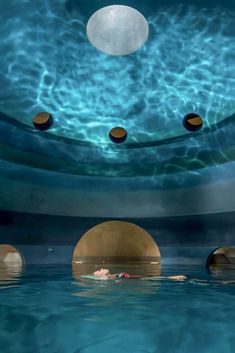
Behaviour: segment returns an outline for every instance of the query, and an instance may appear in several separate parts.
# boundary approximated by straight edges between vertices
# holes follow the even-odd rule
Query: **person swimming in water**
[[[126,273],[110,274],[110,273],[109,269],[101,268],[100,270],[96,271],[93,273],[94,277],[96,277],[100,279],[109,279],[124,278],[135,279],[139,278],[140,279],[145,277],[138,275],[133,275]],[[154,278],[158,279],[162,278],[165,278],[178,281],[183,281],[187,280],[187,277],[184,275],[176,275],[172,276],[165,276],[151,277]],[[151,278],[150,276],[149,278]]]

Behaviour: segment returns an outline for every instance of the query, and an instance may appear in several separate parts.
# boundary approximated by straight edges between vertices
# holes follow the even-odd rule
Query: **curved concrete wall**
[[[235,213],[227,213],[225,214],[179,217],[157,218],[130,218],[125,220],[140,226],[152,236],[159,248],[161,255],[161,260],[163,264],[175,263],[200,264],[205,266],[208,255],[216,248],[220,246],[235,246]],[[90,229],[96,225],[113,219],[108,218],[70,217],[66,217],[18,213],[10,212],[4,217],[8,217],[8,223],[0,225],[0,242],[13,245],[21,252],[25,260],[26,264],[39,263],[58,263],[71,264],[74,250],[80,238]]]
[[[199,186],[191,187],[182,187],[177,189],[159,190],[146,190],[142,189],[143,182],[139,183],[141,189],[132,191],[132,184],[139,181],[130,179],[101,180],[94,178],[89,180],[91,187],[84,189],[83,178],[77,177],[77,189],[39,185],[35,183],[33,178],[31,182],[24,182],[24,173],[22,174],[20,168],[15,170],[14,175],[18,180],[6,177],[10,173],[6,166],[5,172],[6,178],[0,177],[0,191],[1,195],[0,204],[0,208],[13,211],[68,216],[91,217],[113,217],[117,218],[136,217],[160,217],[225,212],[235,210],[235,176],[228,180],[217,180],[210,183]],[[52,173],[44,176],[51,184],[56,176]],[[226,175],[226,168],[229,173],[234,166],[228,166],[228,169],[226,165],[222,167]],[[107,191],[99,190],[101,183],[107,185]],[[211,179],[215,179],[216,167],[211,173]],[[43,173],[40,171],[40,177],[43,178]],[[69,176],[64,175],[68,182]]]

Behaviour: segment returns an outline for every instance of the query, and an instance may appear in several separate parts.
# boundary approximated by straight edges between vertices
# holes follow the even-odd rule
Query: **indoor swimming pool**
[[[235,353],[235,68],[235,0],[91,0],[0,0],[0,306],[0,353]],[[100,267],[108,267],[112,274],[127,273],[140,278],[97,279],[92,277]],[[175,280],[168,276],[185,275],[187,280]]]
[[[167,275],[183,273],[190,277],[186,282],[173,281],[168,279],[142,280],[134,280],[96,281],[82,280],[72,273],[70,266],[28,266],[19,278],[16,271],[12,270],[11,280],[5,276],[0,285],[0,332],[1,352],[8,353],[102,353],[106,352],[121,353],[126,351],[130,353],[166,353],[170,352],[185,353],[230,353],[234,352],[235,340],[234,322],[235,318],[235,275],[232,270],[224,277],[213,277],[201,266],[164,266],[162,274]],[[144,274],[142,269],[130,266],[125,266],[126,271]],[[154,275],[154,270],[150,269],[145,275]],[[113,270],[118,269],[114,265]]]

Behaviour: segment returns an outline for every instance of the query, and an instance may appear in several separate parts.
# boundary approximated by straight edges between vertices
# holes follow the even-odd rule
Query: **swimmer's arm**
[[[152,279],[156,278],[154,279],[160,279],[164,278],[173,280],[178,281],[184,281],[188,279],[185,275],[175,275],[171,276],[163,276],[151,277],[147,277]],[[115,279],[121,277],[120,274],[109,274],[107,277],[107,279]]]
[[[165,277],[173,280],[182,281],[187,280],[187,277],[184,275],[173,275],[175,276],[171,276]]]
[[[169,279],[179,281],[184,281],[188,279],[185,275],[175,275],[173,276],[160,276],[146,277],[146,279]]]
[[[108,279],[114,279],[118,277],[118,274],[111,274],[113,275],[109,274],[108,277]]]
[[[124,273],[117,273],[115,274],[109,274],[108,277],[110,279],[114,279],[121,278]]]

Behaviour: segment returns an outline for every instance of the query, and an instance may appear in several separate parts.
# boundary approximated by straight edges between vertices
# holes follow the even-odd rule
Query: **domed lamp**
[[[201,129],[203,125],[203,121],[201,117],[198,114],[194,113],[190,113],[186,115],[183,120],[183,126],[189,131],[193,132],[197,131]]]
[[[49,129],[53,124],[53,118],[51,114],[47,112],[41,112],[37,114],[36,114],[33,119],[33,123],[35,128],[41,131],[44,131]]]
[[[109,135],[110,140],[115,143],[124,143],[127,138],[127,132],[124,128],[120,127],[115,127],[110,130]]]

